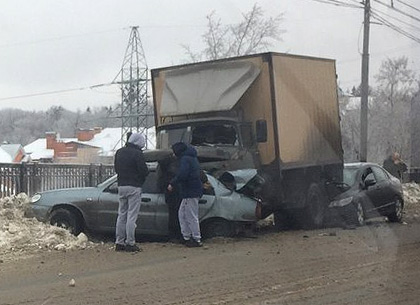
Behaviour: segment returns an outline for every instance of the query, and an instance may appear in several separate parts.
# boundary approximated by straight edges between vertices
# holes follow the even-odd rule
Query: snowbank
[[[17,252],[31,250],[52,250],[65,251],[71,249],[83,249],[94,246],[93,242],[89,242],[87,236],[82,233],[77,237],[69,233],[67,230],[37,221],[35,218],[25,218],[24,213],[29,207],[30,199],[26,194],[22,193],[15,196],[7,197],[0,199],[0,252]]]
[[[415,183],[405,183],[404,185],[403,183],[404,198],[405,208],[409,209],[413,209],[420,210],[420,185]]]

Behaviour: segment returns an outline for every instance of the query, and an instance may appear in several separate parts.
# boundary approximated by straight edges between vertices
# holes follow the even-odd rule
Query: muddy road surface
[[[187,248],[181,245],[162,242],[146,242],[142,244],[143,252],[135,254],[114,252],[112,243],[102,243],[91,249],[63,251],[43,251],[21,255],[0,254],[0,304],[32,304],[36,305],[77,304],[323,304],[420,304],[420,222],[414,220],[404,224],[393,224],[380,220],[354,230],[345,230],[338,228],[310,231],[266,232],[260,233],[254,238],[232,239],[214,239],[206,242],[204,248]],[[72,278],[75,283],[74,287],[68,285]]]

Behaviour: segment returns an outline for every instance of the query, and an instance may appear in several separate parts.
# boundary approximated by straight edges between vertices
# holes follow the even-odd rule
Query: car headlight
[[[347,205],[351,203],[353,199],[353,197],[351,196],[343,199],[332,201],[329,206],[330,207],[342,207]]]
[[[41,194],[34,194],[36,195],[32,196],[31,201],[32,204],[35,203],[41,199]]]

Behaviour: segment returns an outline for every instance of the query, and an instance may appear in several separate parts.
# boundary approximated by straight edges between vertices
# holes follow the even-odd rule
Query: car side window
[[[372,170],[375,176],[376,181],[379,182],[388,180],[388,177],[386,173],[380,168],[376,167],[372,167]]]
[[[376,181],[376,180],[373,173],[371,168],[370,167],[366,169],[365,169],[363,173],[361,178],[363,179],[360,179],[364,182],[366,180],[372,180]]]
[[[157,172],[156,172],[152,171],[154,172],[149,172],[149,175],[147,176],[145,181],[142,187],[142,193],[147,193],[152,194],[161,193],[160,189],[159,191],[158,181],[158,177]]]

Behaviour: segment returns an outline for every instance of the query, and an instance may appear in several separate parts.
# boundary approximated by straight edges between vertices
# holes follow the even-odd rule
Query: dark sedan
[[[32,197],[31,212],[38,220],[68,228],[72,233],[77,234],[86,230],[98,232],[114,232],[118,211],[118,199],[116,175],[95,187],[76,188],[47,191],[36,194]],[[251,228],[257,220],[260,209],[259,202],[240,193],[226,188],[223,184],[212,176],[208,175],[208,180],[211,186],[206,189],[205,193],[199,201],[199,216],[203,237],[222,236],[231,236],[240,231]],[[161,236],[168,235],[168,208],[165,198],[164,190],[167,186],[162,183],[158,171],[152,169],[145,182],[142,189],[141,204],[138,220],[137,233],[147,235],[157,235]]]
[[[379,165],[372,163],[350,163],[345,165],[343,176],[344,183],[343,192],[334,199],[330,204],[330,208],[334,209],[344,218],[347,223],[355,225],[363,225],[367,218],[379,216],[387,216],[388,220],[392,222],[401,222],[403,213],[404,202],[403,199],[403,191],[401,183],[398,178],[394,177]]]

